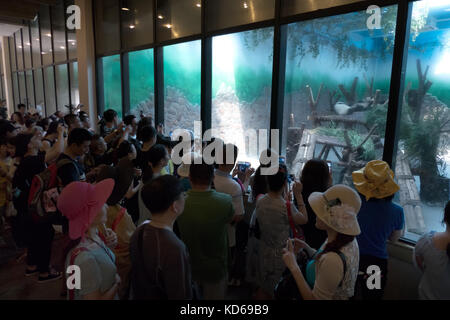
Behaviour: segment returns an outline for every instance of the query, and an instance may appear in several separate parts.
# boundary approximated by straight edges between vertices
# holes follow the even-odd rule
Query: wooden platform
[[[397,182],[400,187],[399,196],[400,194],[400,205],[404,208],[406,226],[405,230],[409,232],[415,233],[420,235],[426,232],[426,228],[423,215],[420,198],[419,191],[417,188],[416,184],[407,160],[404,154],[399,150],[397,157],[395,170],[395,174]]]

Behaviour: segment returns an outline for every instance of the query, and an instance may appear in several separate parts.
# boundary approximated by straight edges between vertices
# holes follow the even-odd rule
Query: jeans
[[[36,265],[37,269],[40,273],[44,273],[49,272],[49,267],[51,255],[52,243],[54,236],[55,232],[53,226],[48,222],[33,222],[30,226],[30,243],[28,244],[27,263],[30,266]]]

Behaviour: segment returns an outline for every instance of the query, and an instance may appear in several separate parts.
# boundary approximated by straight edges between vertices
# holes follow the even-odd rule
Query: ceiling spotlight
[[[245,2],[244,1],[243,6],[246,10],[248,7],[247,3]]]
[[[172,26],[171,24],[166,24],[165,27],[169,29],[173,27]]]
[[[60,46],[60,48],[64,50],[65,48],[65,46]]]
[[[130,9],[126,7],[122,7],[121,10],[124,11],[130,11]]]
[[[47,37],[51,37],[53,36],[49,33],[47,33],[46,35]]]
[[[28,46],[32,45],[28,42],[25,44]]]
[[[200,8],[202,6],[200,5],[202,4],[198,3],[195,5]]]
[[[164,17],[162,15],[158,15],[158,19],[163,19]]]
[[[135,27],[135,25],[130,25],[129,27],[130,29],[134,29]]]

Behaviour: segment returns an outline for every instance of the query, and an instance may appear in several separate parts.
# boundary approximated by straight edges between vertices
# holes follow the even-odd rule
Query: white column
[[[84,105],[83,111],[88,112],[91,123],[91,127],[95,128],[97,123],[96,85],[95,52],[95,48],[93,22],[92,1],[90,0],[75,0],[75,5],[80,6],[81,18],[81,28],[76,31],[77,49],[78,73],[78,80],[80,99],[80,103]]]
[[[9,117],[14,111],[14,106],[13,91],[12,80],[10,60],[9,46],[8,37],[2,37],[1,39],[2,43],[0,57],[0,62],[3,65],[4,77],[5,80],[3,84],[5,87],[6,100],[8,113]]]

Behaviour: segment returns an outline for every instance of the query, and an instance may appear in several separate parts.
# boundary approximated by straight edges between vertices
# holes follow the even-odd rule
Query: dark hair
[[[341,233],[337,233],[336,238],[331,242],[327,243],[322,253],[317,256],[316,260],[318,261],[322,255],[327,253],[330,252],[340,251],[343,247],[352,242],[355,238],[355,236],[347,235]]]
[[[88,119],[89,119],[89,117],[87,113],[83,111],[80,111],[78,115],[78,117],[81,119],[79,120],[83,122]]]
[[[151,180],[153,176],[153,172],[151,167],[150,167],[148,163],[152,163],[152,166],[157,166],[160,161],[165,158],[167,154],[167,150],[166,149],[163,145],[157,144],[156,143],[148,152],[144,153],[143,172],[143,182],[145,182]]]
[[[153,214],[157,214],[165,212],[175,201],[179,199],[183,191],[182,185],[176,177],[169,175],[164,175],[153,180],[144,186],[142,190],[142,198],[145,205],[149,211]]]
[[[47,136],[51,134],[57,133],[57,129],[59,124],[60,123],[56,121],[52,121],[49,125],[46,135]]]
[[[329,188],[330,178],[330,174],[328,165],[326,161],[317,159],[313,159],[308,161],[307,161],[303,168],[301,175],[300,180],[303,185],[302,195],[305,202],[313,192],[325,192]],[[306,203],[308,211],[309,209],[309,203]]]
[[[28,145],[33,137],[33,135],[31,134],[19,134],[15,139],[11,140],[13,145],[15,145],[16,149],[15,156],[18,157],[23,157],[28,151]]]
[[[124,157],[127,156],[128,156],[128,154],[132,152],[132,145],[129,141],[125,140],[121,142],[117,149],[117,159],[119,160]]]
[[[48,129],[50,124],[50,120],[47,118],[43,118],[45,119],[41,119],[37,124],[37,126],[39,126],[43,129],[45,130],[43,131],[48,131]]]
[[[443,223],[445,223],[447,224],[447,228],[450,227],[450,201],[448,201],[445,207],[444,214]],[[450,258],[450,244],[449,242],[446,249],[448,257]]]
[[[92,139],[92,135],[87,129],[81,128],[75,128],[69,133],[67,146],[68,145],[69,146],[73,144],[81,145],[86,141],[91,141]]]
[[[277,173],[273,175],[268,175],[267,178],[267,183],[269,190],[273,192],[277,192],[281,190],[285,184],[287,180],[288,176],[287,167],[283,164],[279,164],[279,169]]]
[[[144,140],[140,137],[141,131],[144,127],[151,126],[153,125],[153,118],[151,117],[143,117],[145,118],[140,118],[142,119],[138,122],[137,131],[137,139],[142,141]]]
[[[68,114],[64,116],[64,122],[69,126],[71,126],[78,118],[78,116],[74,114]]]
[[[21,103],[19,104],[18,104],[17,108],[19,109],[23,107],[24,108],[26,108],[26,105],[22,103]]]
[[[206,164],[202,158],[202,162],[201,164],[197,164],[193,163],[190,165],[189,176],[192,181],[194,184],[207,185],[211,185],[212,182],[214,177],[214,167],[215,166]]]
[[[18,111],[14,112],[11,116],[11,120],[13,117],[13,115],[17,115],[19,118],[19,124],[23,125],[24,123],[24,119],[23,115],[19,112]]]
[[[151,126],[146,126],[142,128],[141,129],[138,135],[138,140],[142,141],[143,142],[147,142],[151,140],[156,137],[157,133],[155,128]]]
[[[128,116],[124,117],[123,121],[126,126],[127,124],[127,126],[132,124],[133,119],[137,118],[136,117],[135,115],[126,115]]]
[[[28,129],[32,127],[36,122],[36,120],[32,118],[28,118],[25,122],[26,129],[27,127]]]
[[[253,202],[255,203],[258,196],[262,194],[266,194],[268,190],[267,181],[266,177],[261,175],[261,165],[256,171],[254,177],[253,182],[251,186],[253,198]]]
[[[116,111],[112,109],[108,109],[103,113],[103,117],[106,122],[113,122],[115,117],[118,115]]]

